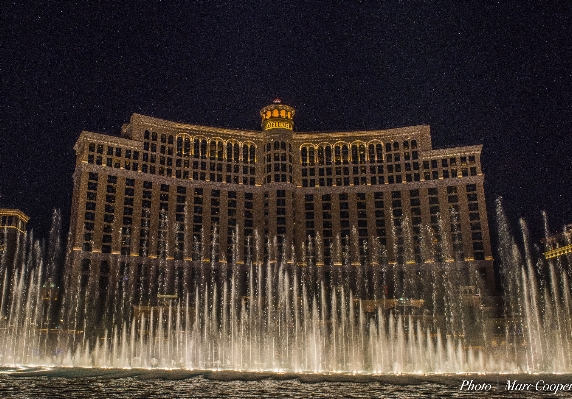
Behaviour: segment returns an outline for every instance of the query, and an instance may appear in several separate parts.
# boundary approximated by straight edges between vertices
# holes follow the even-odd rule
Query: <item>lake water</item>
[[[0,398],[201,398],[409,398],[429,397],[454,398],[476,397],[489,398],[539,398],[572,397],[572,388],[564,384],[572,384],[572,375],[537,375],[533,374],[503,375],[388,375],[379,376],[357,375],[285,374],[172,370],[69,368],[2,368],[0,372]],[[474,388],[483,387],[481,391],[460,390],[463,381],[472,381]],[[509,380],[516,381],[512,391],[506,386]],[[554,393],[554,387],[571,390]]]

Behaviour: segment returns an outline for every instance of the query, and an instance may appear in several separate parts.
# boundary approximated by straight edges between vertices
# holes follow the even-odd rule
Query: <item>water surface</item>
[[[507,391],[507,380],[534,384],[540,380],[553,384],[572,384],[572,375],[566,374],[555,375],[527,374],[514,375],[502,374],[476,375],[457,374],[429,375],[393,375],[325,374],[287,374],[217,371],[72,368],[2,368],[0,372],[0,398],[68,398],[72,397],[91,398],[300,398],[417,398],[421,397],[454,398],[476,397],[489,398],[537,398],[570,397],[572,392],[557,392],[536,391],[534,387],[524,391]],[[463,380],[472,380],[474,384],[491,384],[488,392],[459,391]]]

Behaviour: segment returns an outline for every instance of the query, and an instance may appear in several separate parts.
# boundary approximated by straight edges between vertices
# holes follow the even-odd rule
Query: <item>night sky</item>
[[[296,109],[295,131],[330,131],[391,128],[429,123],[435,148],[483,144],[483,165],[490,218],[494,217],[494,199],[502,195],[510,219],[516,224],[520,216],[526,218],[536,239],[542,234],[541,210],[547,210],[552,231],[572,222],[572,8],[564,1],[438,2],[330,1],[209,1],[152,3],[106,2],[106,6],[82,2],[19,2],[18,6],[5,1],[0,6],[0,207],[18,207],[31,217],[29,225],[41,236],[47,236],[52,208],[62,209],[66,231],[70,212],[75,154],[73,146],[82,130],[116,135],[134,112],[169,120],[211,126],[256,130],[260,129],[259,109],[278,97]]]

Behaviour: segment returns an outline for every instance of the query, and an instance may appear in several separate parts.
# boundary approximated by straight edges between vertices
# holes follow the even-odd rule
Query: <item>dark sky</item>
[[[490,216],[495,197],[502,196],[511,221],[525,216],[537,237],[542,229],[540,210],[547,209],[553,231],[572,221],[572,8],[563,1],[440,2],[418,1],[325,1],[211,1],[147,3],[77,2],[3,2],[0,6],[0,207],[18,207],[31,216],[30,226],[45,236],[52,208],[61,208],[66,222],[69,218],[75,157],[73,146],[82,130],[118,135],[122,124],[135,112],[175,121],[240,129],[259,129],[259,110],[277,96],[297,109],[295,125],[297,131],[321,131],[389,128],[430,123],[435,148],[483,143],[483,159]]]

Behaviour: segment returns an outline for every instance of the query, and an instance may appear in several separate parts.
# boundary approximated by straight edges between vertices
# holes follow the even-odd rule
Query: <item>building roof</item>
[[[26,223],[28,222],[30,218],[26,214],[21,211],[17,209],[0,208],[0,216],[15,216],[19,218],[25,222]]]

